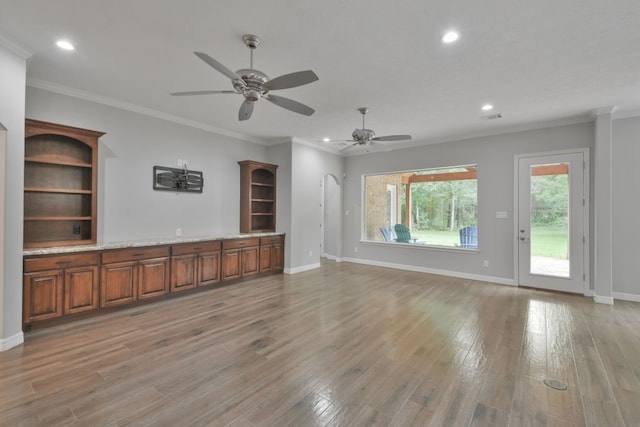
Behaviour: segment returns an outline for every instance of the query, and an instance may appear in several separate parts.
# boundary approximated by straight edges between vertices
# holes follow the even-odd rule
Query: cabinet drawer
[[[173,245],[171,249],[172,255],[184,255],[196,253],[207,252],[219,251],[221,247],[221,241],[204,241],[202,242],[189,243],[185,244]]]
[[[117,262],[131,261],[143,259],[166,257],[169,257],[169,246],[159,246],[157,247],[144,247],[127,249],[106,251],[102,253],[102,263],[105,264]]]
[[[98,253],[90,253],[88,254],[82,254],[64,255],[36,258],[26,258],[24,261],[24,273],[30,272],[65,268],[92,265],[98,265]]]
[[[264,237],[260,238],[260,245],[283,244],[283,236],[274,236],[272,237]]]
[[[248,239],[242,239],[224,240],[222,243],[222,249],[230,249],[247,247],[258,246],[259,244],[259,238],[250,238]]]

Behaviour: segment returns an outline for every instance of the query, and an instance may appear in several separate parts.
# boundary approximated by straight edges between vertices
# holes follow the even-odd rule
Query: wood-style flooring
[[[640,426],[640,304],[618,301],[612,306],[596,304],[589,298],[492,284],[469,280],[329,261],[319,269],[295,275],[276,275],[118,311],[26,333],[25,344],[0,354],[0,425],[5,426],[366,426]],[[542,383],[547,377],[567,384],[567,391],[556,391]]]

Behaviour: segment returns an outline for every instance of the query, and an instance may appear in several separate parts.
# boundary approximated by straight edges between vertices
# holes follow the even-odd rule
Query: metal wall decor
[[[182,169],[158,166],[153,166],[153,189],[157,190],[179,192],[202,193],[203,189],[203,173],[198,171],[188,170],[186,167]]]

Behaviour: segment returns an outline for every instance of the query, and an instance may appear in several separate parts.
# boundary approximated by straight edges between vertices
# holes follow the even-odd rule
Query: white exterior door
[[[584,151],[575,153],[541,155],[517,157],[517,267],[517,278],[519,286],[525,286],[567,292],[583,294],[587,292],[586,271],[587,213],[585,179],[586,160]]]

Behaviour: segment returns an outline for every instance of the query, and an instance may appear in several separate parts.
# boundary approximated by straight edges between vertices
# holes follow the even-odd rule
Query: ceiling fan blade
[[[254,106],[254,102],[246,100],[242,103],[242,104],[239,110],[238,117],[240,121],[248,120],[251,116],[253,111]]]
[[[376,137],[372,138],[373,141],[395,141],[410,140],[412,139],[411,135],[390,135],[386,136]]]
[[[339,151],[339,152],[343,152],[355,146],[359,145],[361,145],[357,142],[354,143],[349,145],[345,147],[340,150]]]
[[[312,115],[315,111],[314,109],[296,101],[283,97],[270,94],[264,97],[276,105],[294,112],[308,116]]]
[[[244,82],[237,74],[205,53],[195,51],[194,54],[196,55],[205,62],[215,69],[229,78],[234,81],[237,80]]]
[[[175,96],[183,96],[200,95],[223,94],[236,94],[240,92],[238,92],[230,90],[205,90],[201,91],[196,91],[176,92],[170,93],[170,95]]]
[[[283,75],[270,80],[263,85],[270,90],[275,90],[286,89],[300,86],[319,80],[318,76],[312,70],[307,70]]]

